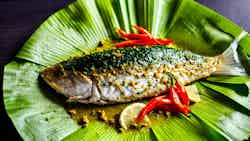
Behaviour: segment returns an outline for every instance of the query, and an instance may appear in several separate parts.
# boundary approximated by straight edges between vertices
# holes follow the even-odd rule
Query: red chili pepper
[[[123,41],[115,45],[116,48],[120,48],[128,46],[133,46],[137,44],[145,42],[146,41],[136,40],[126,40],[128,41]]]
[[[116,48],[120,48],[130,46],[138,46],[153,45],[157,45],[157,43],[152,40],[145,41],[143,40],[126,40],[128,41],[123,41],[115,45]]]
[[[142,42],[144,43],[138,44],[136,45],[143,46],[150,45],[148,46],[158,45],[158,43],[153,40],[150,40],[146,41]]]
[[[121,29],[118,30],[118,31],[120,35],[124,37],[125,38],[132,40],[136,39],[139,40],[145,40],[146,41],[151,39],[153,38],[149,35],[145,34],[141,34],[127,33]]]
[[[162,45],[168,45],[174,42],[173,41],[172,39],[167,39],[157,38],[155,39],[156,41],[157,42]]]
[[[176,86],[176,90],[180,100],[182,103],[183,104],[189,106],[190,102],[188,96],[188,95],[184,87],[181,83],[177,81],[175,85]]]
[[[153,38],[151,34],[145,29],[143,27],[137,26],[132,26],[132,28],[136,29],[140,34],[131,33],[127,33],[121,29],[118,30],[119,34],[125,38],[129,40],[128,41],[124,41],[120,43],[117,44],[116,47],[117,48],[125,47],[130,46],[137,46],[154,45],[167,45],[173,42],[173,40],[171,39]]]
[[[135,25],[131,27],[135,29],[139,32],[139,33],[144,34],[150,35],[151,37],[151,35],[147,30],[142,27]]]
[[[171,104],[172,103],[167,97],[167,95],[162,95],[164,96],[159,96],[154,98],[150,100],[147,104],[142,110],[139,115],[137,119],[137,123],[139,123],[143,120],[145,116],[153,110],[154,110],[162,106]]]
[[[147,105],[143,108],[139,115],[137,119],[137,123],[139,124],[144,118],[145,116],[153,110],[158,109],[165,111],[176,112],[180,112],[186,115],[191,111],[188,107],[188,105],[182,104],[181,100],[179,99],[179,95],[181,95],[177,93],[179,92],[182,92],[186,90],[182,89],[184,87],[179,87],[182,86],[180,83],[181,82],[176,82],[177,84],[178,92],[175,89],[174,87],[170,87],[169,94],[167,95],[159,96],[154,98],[149,101]]]
[[[189,110],[188,106],[187,105],[183,105],[180,100],[177,93],[173,87],[171,87],[170,90],[169,97],[170,101],[172,101],[175,106],[176,106],[177,110],[176,112],[180,112],[186,115],[187,114],[192,110]]]

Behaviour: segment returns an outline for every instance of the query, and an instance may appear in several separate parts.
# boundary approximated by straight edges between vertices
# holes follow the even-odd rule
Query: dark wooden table
[[[2,87],[3,66],[11,60],[11,59],[17,52],[28,38],[35,30],[48,16],[72,2],[75,0],[1,0],[0,3],[0,86]],[[223,15],[227,17],[237,24],[243,27],[246,31],[250,32],[250,10],[249,6],[250,4],[250,0],[198,0],[199,2],[204,4],[214,9]],[[1,138],[3,139],[13,141],[22,140],[13,126],[4,109],[2,95],[2,89],[0,90],[0,118]]]

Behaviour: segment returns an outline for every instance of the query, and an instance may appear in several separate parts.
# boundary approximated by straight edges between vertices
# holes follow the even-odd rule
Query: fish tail
[[[213,74],[218,75],[230,75],[243,76],[247,75],[245,68],[241,65],[237,51],[239,41],[245,36],[247,35],[247,32],[243,31],[230,45],[218,58],[219,58],[220,62],[216,70]]]

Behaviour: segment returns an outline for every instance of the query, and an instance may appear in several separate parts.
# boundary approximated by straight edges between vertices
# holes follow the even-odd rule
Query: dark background
[[[15,141],[17,140],[21,140],[6,113],[4,109],[2,95],[2,86],[3,66],[10,61],[10,60],[17,52],[21,48],[23,44],[41,23],[49,16],[53,13],[69,4],[75,0],[0,0],[0,88],[0,118],[1,138],[5,140]],[[204,4],[213,9],[232,20],[234,22],[242,27],[247,31],[250,32],[250,0],[198,0],[199,2]]]

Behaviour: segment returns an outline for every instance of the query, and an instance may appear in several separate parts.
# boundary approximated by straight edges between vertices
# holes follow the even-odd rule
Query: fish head
[[[79,100],[83,100],[88,98],[91,96],[92,88],[92,80],[85,75],[79,72],[75,72],[74,70],[62,70],[61,66],[60,65],[56,65],[52,67],[46,69],[41,72],[41,76],[45,82],[59,93],[64,95],[69,98],[70,101]]]

